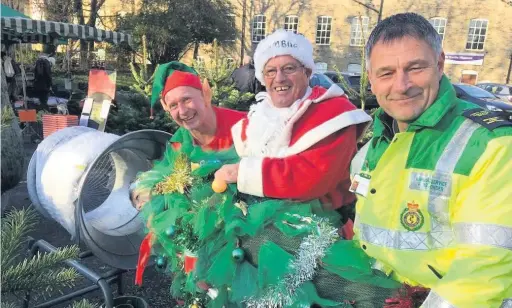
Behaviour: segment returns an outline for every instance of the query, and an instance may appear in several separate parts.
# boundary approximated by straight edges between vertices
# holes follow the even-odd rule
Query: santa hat
[[[197,72],[192,68],[178,61],[174,61],[168,63],[159,65],[156,70],[153,83],[151,101],[150,100],[151,107],[150,112],[151,118],[153,115],[153,109],[155,104],[161,97],[164,98],[168,91],[180,86],[187,86],[202,90],[202,85]]]
[[[307,68],[313,70],[315,69],[315,65],[313,57],[313,47],[307,38],[302,35],[287,31],[283,29],[279,29],[258,43],[254,56],[255,76],[264,85],[263,69],[266,64],[271,58],[284,55],[288,55],[293,57],[299,61]]]

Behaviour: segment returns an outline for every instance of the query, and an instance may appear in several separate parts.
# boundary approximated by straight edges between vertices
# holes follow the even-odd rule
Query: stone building
[[[336,0],[232,0],[235,8],[235,15],[225,17],[232,19],[239,32],[238,37],[223,48],[223,56],[229,60],[239,64],[242,54],[252,55],[259,41],[276,29],[283,28],[303,34],[315,44],[315,59],[319,70],[331,70],[336,66],[339,70],[359,72],[361,68],[361,56],[366,37],[377,22],[380,0],[367,1],[349,0],[340,1]],[[462,81],[472,83],[483,81],[506,83],[512,61],[512,5],[504,0],[493,0],[483,1],[475,0],[453,1],[429,0],[423,1],[401,0],[383,0],[382,18],[401,12],[415,12],[429,19],[443,38],[443,47],[447,57],[445,72],[455,82]],[[208,59],[210,46],[205,46],[199,52],[200,60]],[[191,54],[185,56],[185,62],[191,62]]]

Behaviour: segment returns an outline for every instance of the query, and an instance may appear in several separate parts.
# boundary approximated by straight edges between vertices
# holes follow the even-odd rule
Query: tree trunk
[[[197,60],[199,47],[199,43],[197,42],[195,42],[194,45],[193,59],[196,60]]]
[[[84,40],[80,40],[80,69],[84,70],[87,69],[88,65],[87,61],[88,49],[88,45],[86,41]],[[74,0],[74,12],[77,17],[78,21],[78,24],[83,25],[85,25],[85,21],[83,13],[83,1],[81,0]]]

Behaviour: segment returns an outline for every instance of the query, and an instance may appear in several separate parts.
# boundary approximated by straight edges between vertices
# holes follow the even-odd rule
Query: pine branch
[[[29,232],[33,230],[37,222],[36,211],[30,208],[28,209],[24,209],[17,211],[13,211],[8,214],[2,223],[1,228],[1,268],[4,270],[10,265],[19,254],[18,252],[25,241],[23,240]]]
[[[3,286],[1,291],[13,294],[24,291],[36,291],[35,293],[39,296],[44,296],[49,295],[56,290],[60,292],[62,288],[70,288],[74,286],[76,280],[80,277],[74,268],[61,268],[60,269],[43,272],[41,275],[33,276],[28,279],[20,280],[16,281],[16,285],[9,285],[4,288]]]
[[[89,302],[85,299],[81,300],[83,301],[76,302],[72,304],[73,305],[69,307],[71,308],[95,308],[99,307],[95,304]]]
[[[16,305],[14,303],[6,302],[1,302],[1,305],[0,306],[3,308],[16,308]]]
[[[56,252],[43,254],[39,253],[31,259],[26,259],[22,262],[12,267],[2,268],[1,281],[3,292],[16,292],[22,290],[46,288],[50,289],[54,286],[70,286],[78,277],[78,273],[73,269],[55,269],[60,263],[68,259],[75,258],[79,252],[78,246],[73,246],[69,247],[59,248]]]

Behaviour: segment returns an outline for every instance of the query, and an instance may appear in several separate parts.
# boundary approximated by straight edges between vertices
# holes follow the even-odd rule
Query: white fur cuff
[[[263,197],[263,174],[262,170],[263,158],[255,157],[247,157],[241,159],[238,172],[237,185],[238,189],[240,192],[256,196]]]

